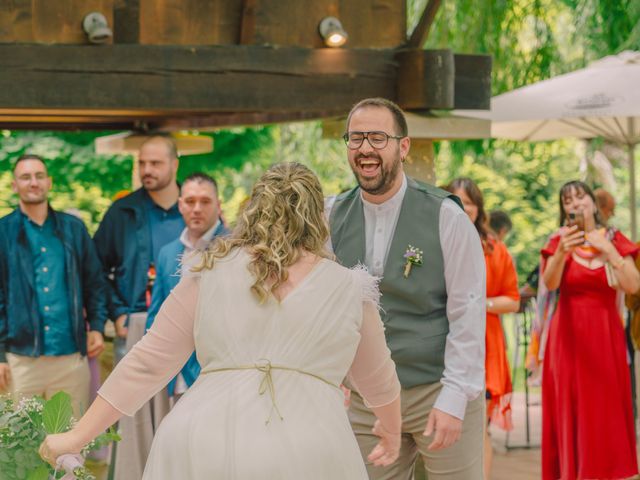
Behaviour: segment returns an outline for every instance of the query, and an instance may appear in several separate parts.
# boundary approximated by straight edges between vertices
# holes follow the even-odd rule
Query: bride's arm
[[[399,451],[401,427],[400,384],[386,342],[383,325],[379,315],[376,303],[366,300],[363,304],[363,320],[360,330],[361,340],[348,375],[350,382],[363,397],[367,406],[372,410],[378,420],[373,430],[376,435],[380,436],[381,440],[368,457],[375,465],[388,465],[396,459]]]
[[[47,435],[40,447],[39,452],[41,457],[55,467],[57,459],[62,455],[79,453],[82,448],[103,432],[110,426],[119,420],[123,414],[102,398],[98,396],[87,411],[72,430],[66,433]]]
[[[124,414],[131,416],[150,398],[169,382],[182,368],[194,349],[193,328],[199,289],[199,277],[184,277],[164,302],[151,328],[116,367],[97,394]]]
[[[182,367],[194,350],[193,328],[199,288],[199,279],[195,277],[184,277],[171,293],[161,308],[152,327],[146,334],[119,363],[100,390],[96,399],[71,432],[48,436],[40,449],[45,459],[51,462],[64,453],[77,453],[85,445],[115,422],[123,415],[133,415],[143,404],[163,387]]]

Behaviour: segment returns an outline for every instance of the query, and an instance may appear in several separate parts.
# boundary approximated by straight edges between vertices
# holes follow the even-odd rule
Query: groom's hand
[[[435,408],[430,412],[425,430],[423,436],[429,436],[435,432],[434,438],[427,450],[438,450],[446,448],[458,441],[461,435],[462,427],[462,420]]]

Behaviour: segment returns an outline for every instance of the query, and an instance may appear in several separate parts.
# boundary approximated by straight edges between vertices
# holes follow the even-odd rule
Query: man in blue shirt
[[[217,236],[229,234],[227,230],[220,219],[220,204],[216,182],[212,177],[204,173],[196,172],[184,179],[178,205],[186,225],[180,236],[160,250],[156,267],[156,279],[153,290],[151,306],[148,313],[147,328],[151,327],[162,304],[172,290],[178,283],[182,275],[189,275],[192,267],[200,264],[201,254]],[[167,390],[169,395],[175,401],[194,383],[200,372],[200,367],[194,352],[176,378],[169,383]]]
[[[101,266],[93,243],[82,221],[73,216],[53,210],[48,204],[48,194],[52,183],[43,160],[35,155],[22,155],[15,164],[12,186],[19,197],[19,208],[0,220],[0,390],[10,389],[14,394],[39,395],[48,398],[62,389],[71,395],[76,415],[88,408],[90,375],[86,356],[95,357],[103,350],[103,329],[106,318],[106,285],[101,274]]]

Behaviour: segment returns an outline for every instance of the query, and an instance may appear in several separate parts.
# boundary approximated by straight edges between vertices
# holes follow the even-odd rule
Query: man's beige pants
[[[151,447],[154,435],[161,421],[170,409],[168,394],[165,387],[131,417],[123,416],[118,423],[118,430],[123,440],[115,444],[115,466],[113,464],[114,480],[141,480]],[[127,352],[142,338],[145,332],[147,313],[141,312],[130,315],[126,345]]]
[[[32,357],[15,354],[7,353],[7,360],[11,375],[10,391],[15,398],[37,395],[49,400],[56,392],[63,391],[71,396],[75,419],[79,419],[89,406],[90,375],[87,358],[77,353],[59,356],[46,356]]]
[[[412,480],[414,471],[414,465],[419,453],[422,457],[430,480],[481,480],[483,476],[483,435],[485,418],[484,409],[484,395],[468,403],[465,416],[461,438],[453,445],[445,449],[434,451],[426,449],[433,439],[433,434],[428,437],[423,436],[429,414],[441,389],[440,383],[401,390],[401,404],[403,421],[400,457],[394,464],[388,467],[375,467],[366,459],[379,440],[371,431],[376,419],[373,413],[364,404],[362,398],[356,392],[352,392],[351,403],[348,414],[371,480]]]

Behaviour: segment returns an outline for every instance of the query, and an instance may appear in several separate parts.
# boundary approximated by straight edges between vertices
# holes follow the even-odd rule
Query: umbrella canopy
[[[541,141],[565,138],[590,138],[601,137],[616,144],[629,147],[631,235],[635,241],[637,226],[636,217],[634,147],[640,140],[640,52],[626,51],[614,56],[609,56],[592,63],[586,68],[526,86],[492,98],[490,112],[482,114],[471,111],[458,111],[457,114],[492,119],[492,137],[524,141]]]

